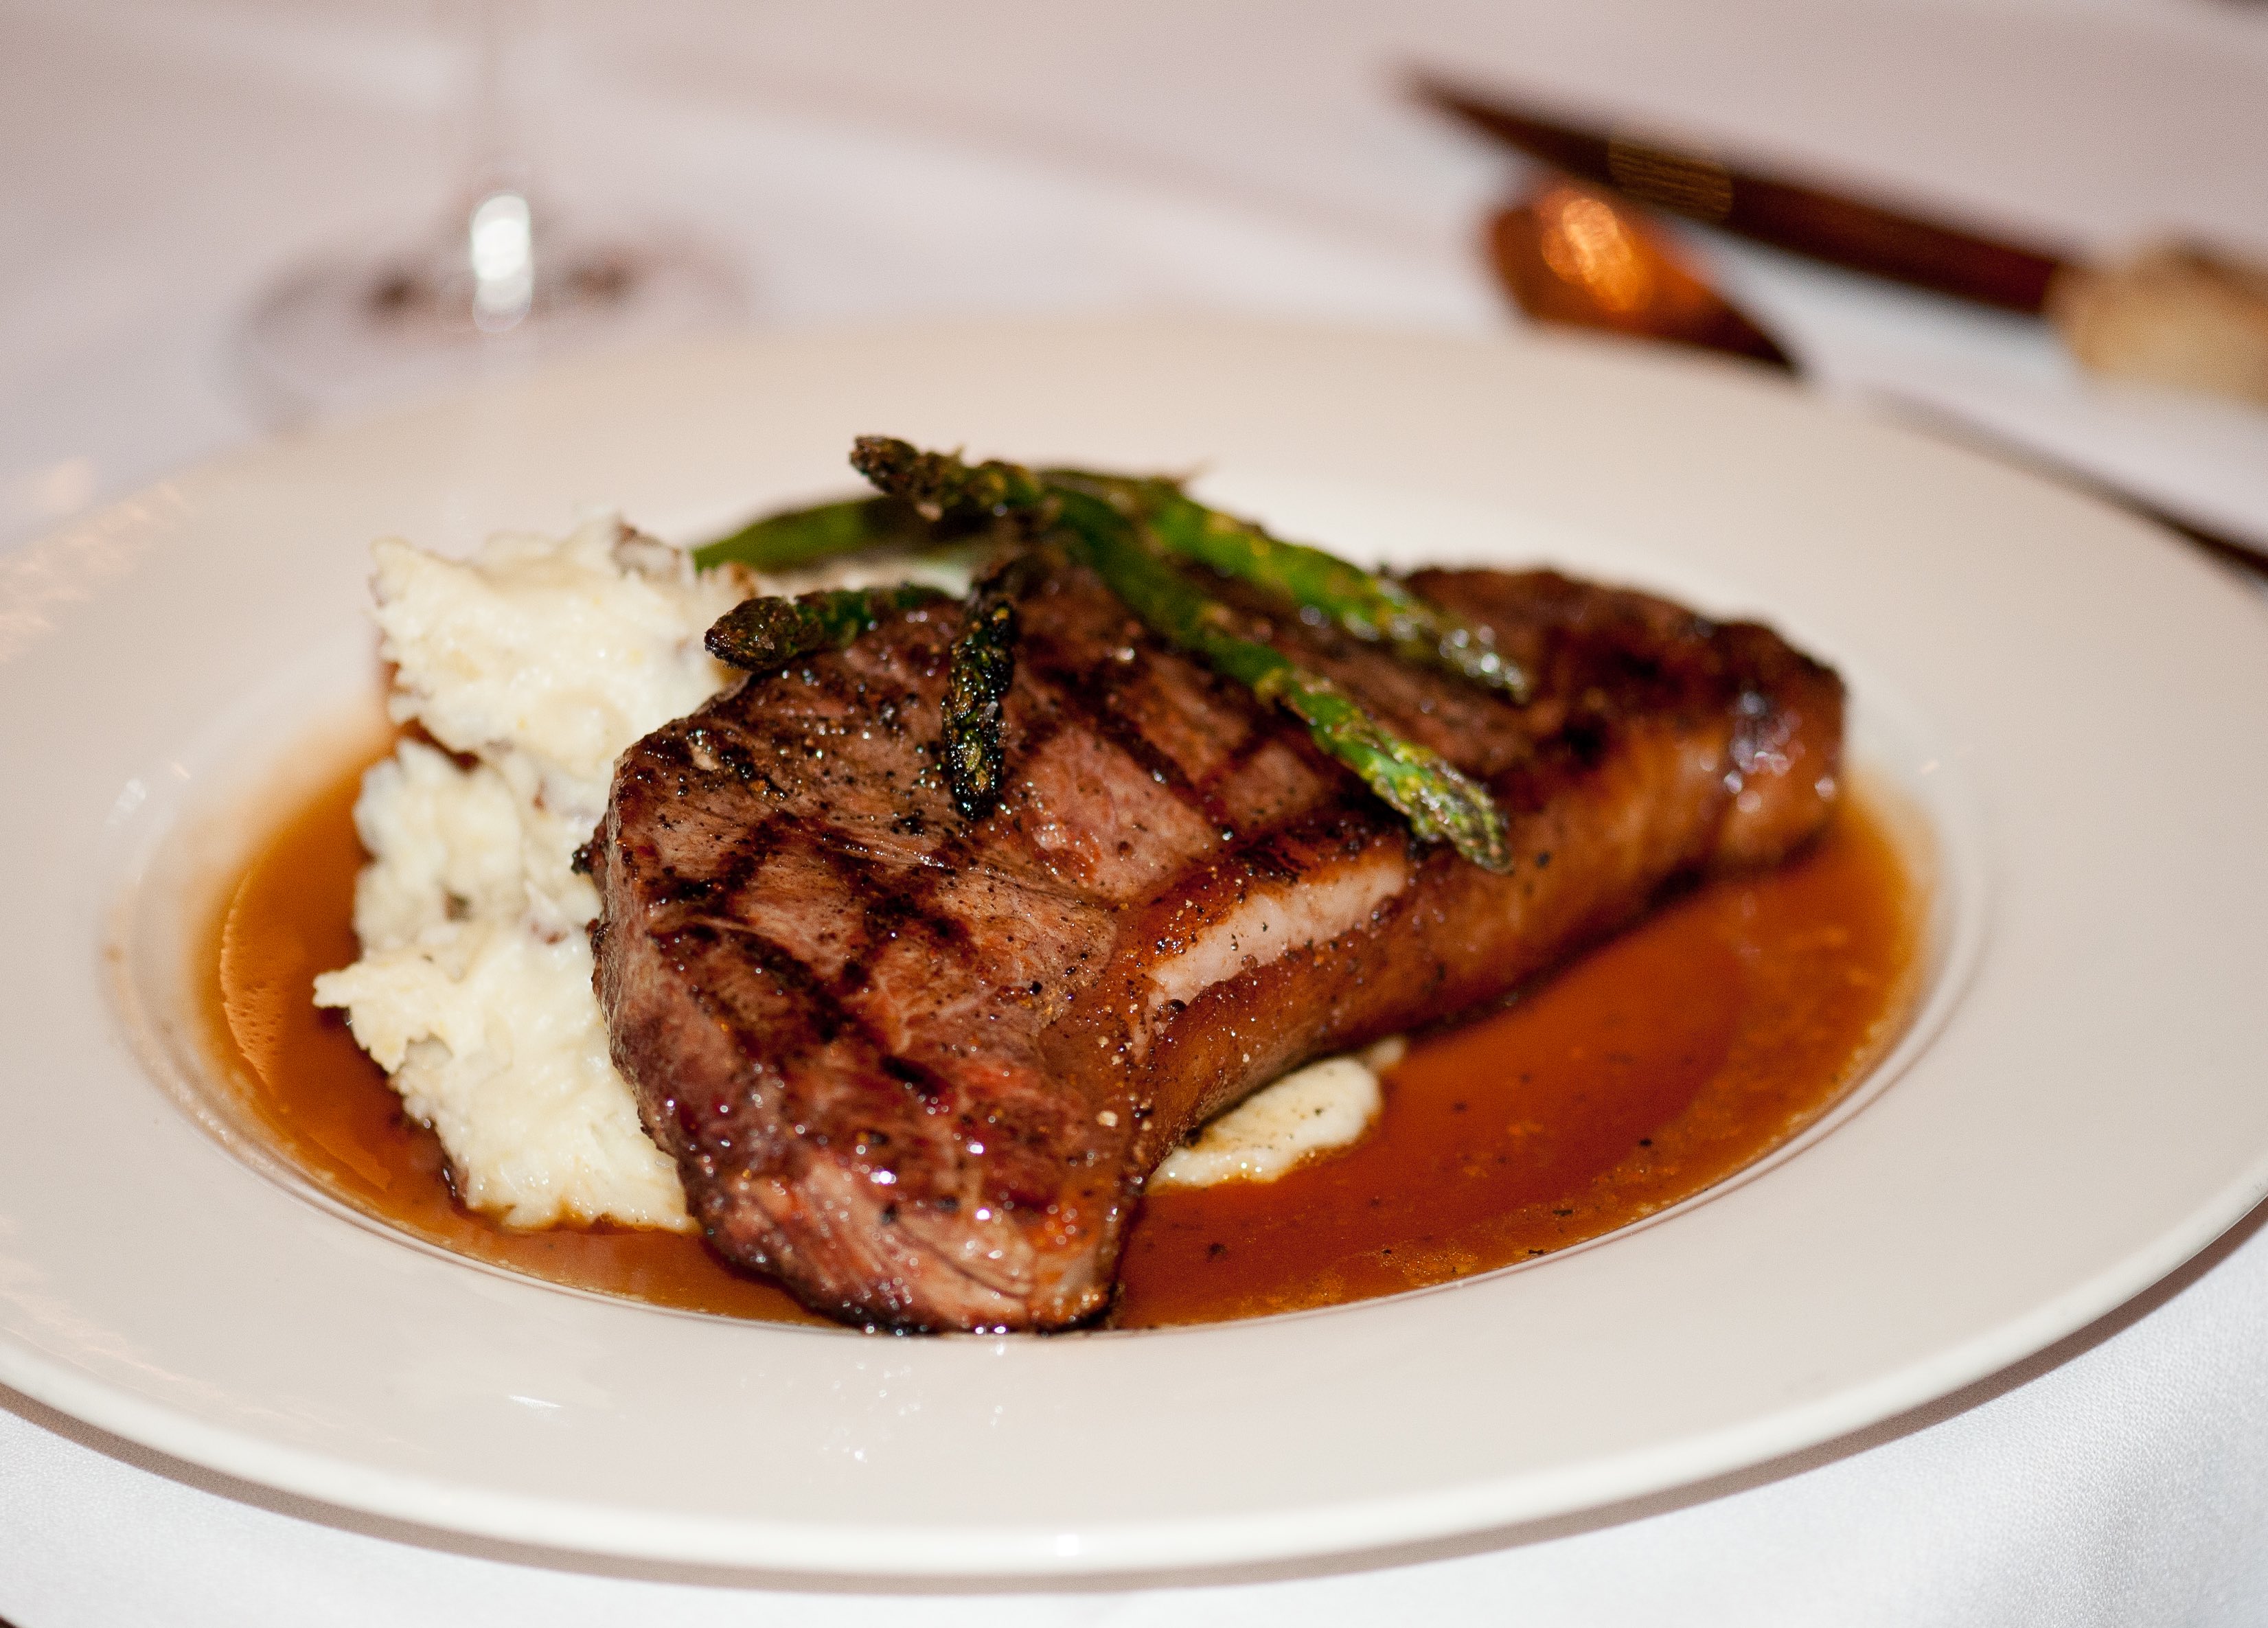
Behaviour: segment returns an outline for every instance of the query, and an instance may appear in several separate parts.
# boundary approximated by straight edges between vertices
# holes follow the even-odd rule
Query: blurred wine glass
[[[519,58],[528,40],[528,0],[451,0],[448,10],[467,52],[463,158],[458,203],[429,224],[346,247],[291,270],[259,298],[239,329],[238,359],[261,412],[278,424],[319,418],[516,370],[563,353],[726,325],[746,313],[741,276],[729,255],[682,230],[555,210],[541,186],[528,148]]]

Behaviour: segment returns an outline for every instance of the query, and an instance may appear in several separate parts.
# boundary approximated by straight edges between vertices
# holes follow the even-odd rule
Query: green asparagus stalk
[[[762,572],[791,570],[843,554],[887,546],[917,547],[932,541],[930,524],[910,503],[886,497],[869,497],[770,515],[693,550],[693,563],[701,571],[735,562]]]
[[[1004,699],[1012,680],[1019,622],[1015,602],[1034,570],[1030,555],[1018,554],[1010,556],[975,584],[963,613],[962,630],[951,652],[943,724],[946,766],[955,804],[965,818],[980,819],[997,805],[1005,783],[1005,758],[1001,735]]]
[[[1051,510],[1075,551],[1152,630],[1300,719],[1319,748],[1348,767],[1407,821],[1421,840],[1448,840],[1467,859],[1494,872],[1508,871],[1512,863],[1502,815],[1486,790],[1439,755],[1383,728],[1353,696],[1270,647],[1237,635],[1234,615],[1159,558],[1139,521],[1123,506],[1078,485],[1049,483],[1017,466],[996,462],[971,467],[953,454],[922,452],[902,441],[872,436],[859,439],[851,461],[882,490],[935,514],[978,505],[996,512]]]
[[[1101,498],[1142,525],[1165,548],[1329,621],[1359,640],[1386,644],[1405,660],[1442,670],[1523,703],[1531,687],[1524,672],[1494,646],[1493,634],[1426,601],[1391,578],[1367,571],[1322,549],[1276,538],[1257,525],[1197,503],[1172,481],[1116,476],[1072,469],[1031,471],[997,460],[971,466],[951,453],[925,453],[892,438],[865,437],[858,440],[851,461],[883,490],[902,497],[929,515],[976,511],[996,513],[1039,508],[1054,490],[1077,490]]]
[[[932,521],[948,512],[1003,514],[1036,509],[1045,502],[1048,491],[1039,479],[1022,467],[995,460],[971,465],[954,454],[921,451],[902,439],[865,435],[855,439],[851,465],[883,492],[905,500]]]
[[[1112,505],[1087,491],[1058,490],[1060,526],[1083,559],[1152,630],[1300,719],[1319,748],[1352,770],[1381,799],[1405,818],[1420,840],[1447,840],[1469,860],[1491,872],[1508,872],[1513,864],[1504,818],[1489,792],[1440,755],[1384,728],[1358,701],[1326,678],[1304,668],[1270,646],[1237,635],[1235,615],[1152,552],[1134,522]]]
[[[1354,638],[1386,645],[1404,660],[1449,673],[1524,704],[1531,688],[1524,672],[1495,647],[1492,633],[1422,599],[1392,578],[1367,571],[1322,549],[1276,538],[1256,523],[1211,509],[1190,497],[1174,481],[1112,476],[1077,470],[1049,470],[1042,477],[1051,485],[1085,490],[1142,520],[1159,542],[1173,552],[1329,620]]]
[[[756,673],[770,672],[815,652],[844,648],[891,615],[940,601],[947,597],[936,589],[913,584],[890,587],[816,592],[794,598],[757,597],[744,600],[711,626],[704,639],[705,647],[718,660]]]

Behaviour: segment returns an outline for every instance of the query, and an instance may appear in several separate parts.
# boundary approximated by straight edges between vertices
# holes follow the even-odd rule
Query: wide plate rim
[[[927,1533],[894,1532],[879,1553],[873,1529],[724,1519],[712,1522],[575,1500],[534,1499],[353,1464],[211,1425],[189,1412],[77,1374],[20,1343],[12,1330],[0,1338],[0,1379],[70,1415],[195,1462],[352,1507],[429,1525],[551,1547],[683,1560],[885,1575],[990,1575],[1133,1571],[1164,1565],[1211,1565],[1367,1549],[1596,1506],[1762,1462],[1925,1403],[2036,1352],[2110,1309],[2204,1248],[2268,1192],[2268,1149],[2166,1228],[1998,1330],[1855,1387],[1788,1407],[1764,1419],[1601,1460],[1541,1491],[1535,1478],[1438,1487],[1367,1503],[1342,1499],[1323,1508],[1282,1508],[1241,1518],[1093,1525],[1075,1534],[938,1526]],[[1229,336],[1253,348],[1364,346],[1468,355],[1533,353],[1528,343],[1153,319],[1095,323],[922,325],[896,334],[1007,335],[1015,345],[1077,344],[1080,335],[1170,335],[1183,345]],[[467,410],[461,402],[408,410],[361,426],[231,455],[107,511],[74,533],[149,525],[151,512],[195,511],[198,487],[256,482],[298,446],[338,446]],[[651,357],[632,364],[591,363],[515,389],[524,400],[622,367],[669,368]],[[1598,366],[1685,379],[1719,373],[1631,357],[1603,347]],[[756,354],[797,345],[824,350],[836,335],[741,341]],[[1757,387],[1745,376],[1721,373],[1730,401]],[[2029,477],[1994,473],[1987,480],[2026,485]],[[2145,529],[2102,511],[2108,524]],[[492,407],[512,397],[510,390],[484,398]],[[1895,438],[1902,432],[1869,428],[1865,436]]]

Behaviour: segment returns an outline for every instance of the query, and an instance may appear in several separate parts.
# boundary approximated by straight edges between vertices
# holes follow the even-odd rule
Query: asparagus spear
[[[890,615],[938,602],[947,597],[934,588],[915,585],[811,593],[795,598],[756,597],[744,600],[711,627],[703,641],[710,653],[720,661],[756,673],[770,672],[818,651],[844,648]]]
[[[913,505],[901,499],[873,496],[765,516],[733,533],[693,550],[693,563],[698,571],[735,562],[764,571],[786,571],[838,555],[885,546],[917,546],[932,541],[931,526]]]
[[[973,587],[963,615],[962,630],[952,648],[943,726],[946,765],[956,807],[966,819],[980,819],[997,804],[1004,785],[1005,761],[1001,736],[1003,701],[1012,679],[1019,626],[1015,600],[1027,585],[1034,567],[1030,555],[1014,554],[988,573]]]
[[[1448,672],[1522,703],[1531,689],[1523,671],[1495,648],[1491,633],[1429,603],[1390,578],[1368,572],[1322,549],[1278,539],[1251,522],[1215,511],[1189,497],[1172,481],[1116,476],[1070,469],[1034,472],[997,460],[971,466],[953,454],[924,452],[892,438],[863,437],[856,443],[851,462],[882,490],[904,498],[929,515],[974,511],[997,513],[1040,508],[1052,492],[1074,489],[1099,497],[1142,523],[1165,548],[1306,609],[1322,615],[1357,638],[1387,644],[1403,659]]]
[[[1470,861],[1498,873],[1512,866],[1503,816],[1486,791],[1436,754],[1391,733],[1340,688],[1265,645],[1236,635],[1234,615],[1157,557],[1143,529],[1122,507],[1079,486],[1045,483],[1020,467],[996,462],[971,467],[954,454],[921,452],[903,441],[872,436],[858,441],[852,463],[884,490],[936,513],[981,505],[995,512],[1052,510],[1075,550],[1151,629],[1301,719],[1319,748],[1351,769],[1425,840],[1448,840]]]
[[[1317,747],[1353,770],[1380,798],[1404,817],[1421,840],[1449,840],[1464,858],[1489,871],[1503,873],[1513,867],[1504,819],[1488,792],[1436,754],[1386,729],[1346,692],[1268,645],[1237,635],[1235,615],[1152,552],[1134,522],[1108,502],[1088,492],[1063,489],[1057,492],[1061,525],[1085,561],[1151,629],[1301,720]]]
[[[1049,470],[1042,477],[1054,486],[1082,489],[1141,519],[1160,544],[1218,572],[1329,618],[1345,632],[1365,642],[1387,644],[1403,660],[1443,670],[1524,704],[1531,689],[1525,672],[1495,648],[1491,633],[1423,600],[1393,579],[1369,572],[1322,549],[1278,539],[1253,522],[1214,510],[1191,498],[1173,481],[1102,475],[1086,471]]]
[[[904,440],[878,436],[863,436],[855,439],[850,464],[886,494],[903,499],[932,520],[948,512],[1005,514],[1037,509],[1046,501],[1047,490],[1039,478],[1022,467],[996,460],[970,465],[955,454],[921,451]]]

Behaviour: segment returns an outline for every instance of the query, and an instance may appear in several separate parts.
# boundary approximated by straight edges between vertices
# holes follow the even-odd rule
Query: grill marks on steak
[[[1425,845],[1288,720],[1152,638],[1089,576],[1064,571],[1025,600],[1019,669],[1004,712],[1010,789],[998,812],[973,825],[954,813],[932,752],[957,607],[910,612],[844,651],[745,682],[626,754],[592,856],[604,908],[593,934],[614,1055],[659,1144],[679,1161],[693,1211],[725,1257],[776,1273],[813,1307],[852,1320],[911,1327],[1064,1327],[1105,1308],[1122,1234],[1149,1168],[1196,1123],[1300,1061],[1484,1002],[1638,913],[1668,879],[1709,867],[1772,861],[1816,831],[1833,800],[1842,723],[1840,681],[1762,627],[1711,624],[1666,601],[1541,573],[1426,572],[1418,590],[1493,629],[1537,679],[1538,699],[1522,710],[1296,623],[1267,635],[1361,695],[1388,725],[1486,778],[1513,821],[1518,866],[1499,878]]]

